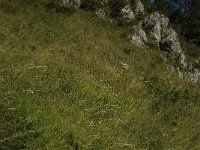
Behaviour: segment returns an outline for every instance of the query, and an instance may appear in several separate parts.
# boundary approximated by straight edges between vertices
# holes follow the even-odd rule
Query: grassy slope
[[[27,6],[23,3],[6,1],[0,0],[0,77],[0,113],[1,117],[0,130],[0,149],[103,149],[150,149],[154,150],[167,149],[183,150],[194,149],[199,149],[200,131],[200,118],[198,114],[200,97],[198,93],[199,87],[182,81],[178,79],[172,74],[166,71],[166,67],[161,58],[158,50],[142,49],[135,48],[131,45],[122,37],[123,29],[118,29],[106,20],[100,20],[90,14],[80,11],[70,16],[46,11],[45,9],[36,8]],[[120,62],[126,63],[130,66],[129,70],[124,70]]]

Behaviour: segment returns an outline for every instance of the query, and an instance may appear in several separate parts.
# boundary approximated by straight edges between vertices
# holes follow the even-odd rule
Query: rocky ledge
[[[181,45],[178,38],[178,34],[176,32],[169,24],[169,19],[163,15],[159,14],[158,12],[154,12],[142,20],[139,24],[134,27],[136,29],[134,33],[132,33],[131,38],[131,43],[139,47],[144,47],[148,45],[153,45],[157,47],[161,50],[162,56],[170,63],[171,67],[170,67],[172,71],[176,71],[179,75],[179,77],[192,81],[196,83],[200,83],[200,70],[195,67],[192,65],[187,63],[185,54],[181,47]],[[198,60],[197,63],[198,65]]]
[[[161,50],[161,54],[163,57],[167,62],[169,67],[167,68],[178,73],[179,77],[192,81],[196,83],[200,83],[200,70],[195,67],[197,65],[192,65],[187,63],[187,59],[181,47],[181,45],[179,41],[178,35],[174,29],[169,25],[169,19],[162,14],[157,13],[159,12],[154,12],[146,17],[139,22],[138,25],[134,25],[135,31],[135,32],[131,34],[131,43],[139,47],[144,47],[149,45],[153,45],[157,47]],[[144,5],[142,4],[140,0],[135,0],[135,1],[124,6],[123,7],[119,13],[120,13],[122,18],[129,20],[127,21],[133,20],[140,15],[144,15],[145,13]],[[74,5],[78,8],[80,8],[81,4],[81,0],[62,0],[64,5],[71,4],[69,5]],[[103,18],[107,15],[102,7],[100,9],[96,11],[96,15],[101,18]],[[105,3],[110,3],[108,2],[113,0],[105,0]],[[198,60],[196,64],[199,64]]]

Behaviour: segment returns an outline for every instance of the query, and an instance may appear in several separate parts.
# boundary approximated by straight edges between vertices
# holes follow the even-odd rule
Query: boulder
[[[178,36],[176,32],[171,28],[169,29],[167,29],[164,34],[165,36],[158,42],[160,42],[160,46],[162,50],[166,52],[173,53],[181,54],[182,52],[181,46],[179,40],[178,41]]]
[[[145,42],[146,44],[148,40],[145,32],[141,29],[138,31],[133,35],[132,35],[131,39],[131,43],[139,47],[144,47],[145,46]]]
[[[152,14],[149,17],[145,18],[142,24],[143,27],[145,32],[146,32],[148,39],[148,40],[150,44],[159,46],[159,42],[160,42],[162,35],[161,37],[161,32],[162,30],[161,25],[160,14],[156,12]]]
[[[135,19],[135,16],[132,10],[131,9],[130,5],[126,5],[121,11],[122,18],[125,18],[129,20]]]
[[[135,6],[133,7],[135,7],[134,11],[136,15],[140,14],[144,14],[144,6],[140,0],[136,0],[135,2]]]

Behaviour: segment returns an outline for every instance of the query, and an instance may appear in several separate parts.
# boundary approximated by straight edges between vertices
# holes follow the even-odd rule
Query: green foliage
[[[121,15],[121,9],[125,8],[123,7],[125,6],[129,3],[128,2],[127,0],[110,0],[109,3],[111,14],[111,16],[116,17],[120,17]]]
[[[200,27],[199,29],[200,23],[199,19],[200,17],[200,2],[196,3],[198,4],[193,5],[190,7],[190,11],[184,14],[183,18],[181,18],[185,20],[181,23],[182,32],[181,33],[185,36],[187,40],[196,44],[199,46],[200,46]]]
[[[56,12],[57,13],[70,14],[74,13],[77,9],[77,8],[76,4],[70,3],[65,5],[62,1],[63,0],[25,0],[25,2],[24,2],[27,6],[31,6],[38,7],[43,9],[45,6],[47,9],[47,10]]]
[[[67,14],[65,13],[70,13],[70,14],[76,11],[76,7],[73,5],[69,4],[65,6],[65,5],[58,3],[56,3],[52,1],[53,2],[50,2],[46,4],[46,8],[49,10],[52,10],[58,13],[62,13]]]
[[[182,47],[186,54],[190,56],[192,58],[199,58],[200,56],[200,47],[199,47],[195,44],[191,42],[186,42],[186,40],[185,40],[181,43],[182,45]]]
[[[82,0],[81,3],[81,8],[85,10],[94,10],[92,11],[96,10],[102,6],[104,2],[103,0]]]

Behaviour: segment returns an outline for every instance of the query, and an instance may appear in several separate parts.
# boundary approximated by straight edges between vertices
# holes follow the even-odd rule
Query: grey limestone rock
[[[178,37],[178,35],[175,30],[169,27],[169,19],[163,15],[161,15],[157,12],[154,12],[154,13],[147,17],[142,21],[140,26],[137,27],[140,28],[140,32],[136,32],[132,35],[132,39],[131,42],[137,46],[141,47],[145,45],[145,44],[149,44],[154,45],[160,48],[165,57],[169,58],[173,63],[178,62],[180,63],[178,64],[182,65],[181,68],[183,68],[187,67],[187,64],[185,60],[185,55],[182,50]]]
[[[131,43],[139,47],[141,47],[145,46],[145,44],[148,40],[145,32],[141,29],[138,31],[133,35],[132,35],[131,39]]]
[[[171,27],[170,29],[166,29],[164,33],[164,37],[161,39],[160,43],[161,47],[164,51],[173,52],[180,54],[182,53],[182,51],[180,43],[178,39],[178,36],[176,32]]]
[[[164,21],[163,16],[161,19],[161,15],[159,13],[155,12],[156,13],[151,14],[149,17],[145,18],[143,22],[142,23],[143,28],[147,35],[149,43],[155,45],[159,46],[159,43],[162,37],[162,33],[161,33],[163,29],[162,28],[162,24],[167,24],[162,21]],[[165,25],[165,26],[169,26],[167,25],[169,24]]]
[[[145,8],[144,10],[144,6],[140,0],[136,0],[135,5],[135,10],[134,11],[136,15],[140,14],[144,14]]]
[[[186,72],[187,76],[187,79],[196,83],[200,83],[200,70],[198,69],[194,69],[194,71],[192,71]]]
[[[129,20],[135,19],[135,15],[131,9],[130,5],[126,5],[121,11],[122,18],[125,18]]]
[[[134,20],[137,15],[144,14],[144,6],[141,2],[140,0],[136,0],[134,3],[134,6],[130,5],[132,4],[130,3],[124,7],[121,11],[122,16],[123,18],[127,18],[129,20]]]

